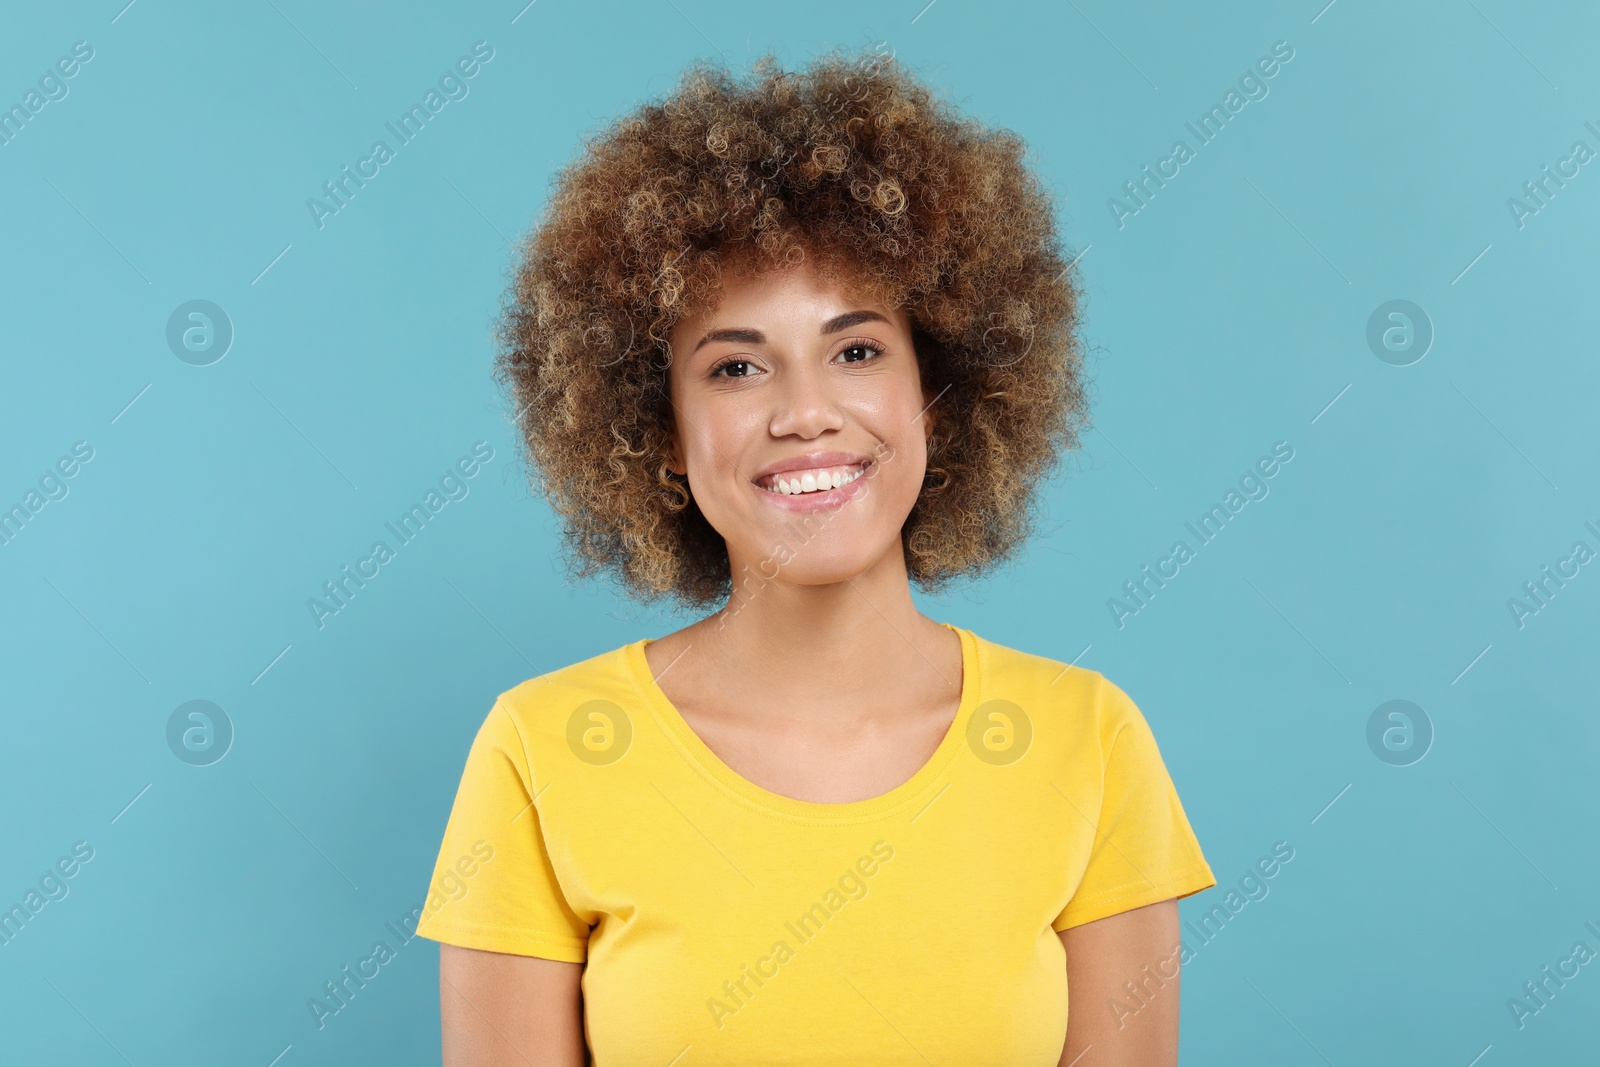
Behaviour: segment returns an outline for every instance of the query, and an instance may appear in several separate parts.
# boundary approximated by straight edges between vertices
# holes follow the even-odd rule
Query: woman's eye
[[[874,345],[864,344],[852,344],[841,351],[840,356],[847,356],[851,353],[861,353],[860,359],[848,360],[846,362],[859,362],[868,359],[877,354],[881,354],[882,350]]]
[[[734,359],[723,362],[713,369],[710,376],[715,377],[721,376],[728,377],[738,377],[749,376],[745,373],[737,374],[723,374],[731,368],[736,366],[748,368],[750,365],[748,361]]]

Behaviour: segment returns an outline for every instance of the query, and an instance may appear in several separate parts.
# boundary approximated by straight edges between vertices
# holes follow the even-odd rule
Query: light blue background
[[[1268,5],[971,4],[578,4],[320,5],[288,0],[231,5],[110,3],[11,6],[0,20],[0,104],[11,105],[79,39],[95,56],[0,152],[5,382],[0,400],[0,505],[10,507],[79,439],[95,456],[0,554],[3,611],[0,906],[10,906],[79,839],[96,855],[0,954],[0,1028],[7,1058],[91,1065],[436,1063],[437,948],[416,940],[319,1032],[305,1002],[422,898],[466,749],[495,695],[526,677],[689,622],[563,581],[552,514],[525,486],[508,410],[489,377],[494,316],[514,242],[539,216],[550,176],[597,123],[670,88],[696,55],[743,63],[770,45],[791,65],[830,45],[886,46],[972,115],[1020,132],[1059,199],[1063,237],[1082,258],[1096,428],[1050,487],[1042,533],[1016,565],[923,607],[1000,643],[1101,669],[1144,709],[1219,882],[1181,907],[1191,921],[1280,839],[1296,856],[1183,972],[1183,1063],[1508,1065],[1592,1062],[1600,1035],[1600,963],[1591,963],[1519,1031],[1506,1002],[1581,941],[1600,951],[1600,864],[1595,845],[1600,564],[1589,564],[1520,629],[1506,602],[1600,525],[1596,357],[1600,163],[1590,163],[1519,229],[1506,202],[1600,125],[1594,5],[1547,5],[1536,19],[1506,0]],[[320,231],[305,203],[480,39],[496,51],[469,87]],[[480,439],[496,459],[324,629],[305,604]],[[1106,604],[1281,440],[1295,455],[1227,528],[1120,630]],[[1280,39],[1295,58],[1121,229],[1106,202],[1177,139]],[[221,304],[237,332],[226,358],[202,368],[177,360],[164,341],[168,315],[191,298]],[[193,768],[166,747],[167,716],[197,697],[223,706],[237,734],[222,762]],[[1419,303],[1437,332],[1425,359],[1393,367],[1366,346],[1367,317],[1391,298]],[[1437,734],[1420,763],[1390,767],[1367,748],[1367,718],[1391,698],[1417,702]]]

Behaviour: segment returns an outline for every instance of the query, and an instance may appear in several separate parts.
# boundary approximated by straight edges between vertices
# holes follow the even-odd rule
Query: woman
[[[670,98],[616,122],[561,179],[523,255],[504,319],[501,373],[512,388],[530,455],[584,575],[611,570],[632,594],[719,609],[680,631],[631,643],[520,684],[496,699],[468,757],[418,931],[441,944],[443,1055],[448,1065],[935,1064],[1035,1067],[1069,1063],[1146,1066],[1177,1063],[1178,899],[1215,884],[1140,710],[1098,672],[1006,647],[918,612],[909,582],[929,590],[1007,559],[1027,538],[1034,490],[1083,422],[1076,288],[1055,237],[1052,203],[1023,164],[1020,139],[958,117],[887,56],[830,56],[795,74],[762,58],[749,85],[712,68],[693,68]]]

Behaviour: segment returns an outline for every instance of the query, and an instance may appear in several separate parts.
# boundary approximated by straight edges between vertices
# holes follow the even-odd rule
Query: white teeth
[[[848,468],[836,468],[820,471],[806,471],[793,478],[781,476],[776,479],[774,485],[766,490],[783,495],[796,495],[839,488],[855,480],[864,472],[864,468],[850,467]]]

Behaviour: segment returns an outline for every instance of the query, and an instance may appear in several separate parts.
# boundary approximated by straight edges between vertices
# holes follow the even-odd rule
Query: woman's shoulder
[[[609,703],[626,709],[638,703],[641,695],[637,682],[636,658],[642,656],[641,641],[621,645],[532,677],[500,693],[496,703],[521,727],[564,729],[567,720],[579,709],[594,702]]]
[[[1081,664],[1083,652],[1070,659],[1003,644],[972,632],[978,644],[981,666],[990,685],[998,689],[1043,687],[1056,694],[1094,695],[1100,687],[1110,684],[1103,674],[1095,669]]]
[[[1114,730],[1132,720],[1143,718],[1137,704],[1127,691],[1099,670],[1082,664],[1086,649],[1072,655],[1035,652],[989,640],[974,633],[978,646],[986,699],[1006,699],[1057,717],[1065,712],[1070,719],[1093,718],[1105,728]]]
[[[1098,670],[1081,663],[1087,648],[1069,657],[1048,656],[978,637],[984,681],[983,701],[1010,700],[1036,721],[1051,721],[1062,728],[1064,738],[1098,736],[1103,750],[1128,728],[1145,731],[1150,727],[1138,703],[1123,688]]]

